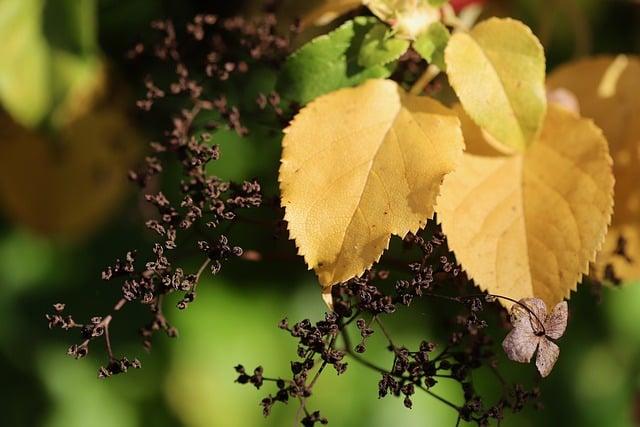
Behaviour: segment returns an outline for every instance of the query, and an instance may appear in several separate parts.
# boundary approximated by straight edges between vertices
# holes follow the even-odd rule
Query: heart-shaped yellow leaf
[[[545,82],[545,60],[543,47],[528,27],[516,20],[492,18],[477,25],[468,33],[459,32],[453,35],[445,51],[445,59],[449,80],[464,108],[473,120],[499,142],[519,150],[524,150],[536,137],[542,124],[546,109]]]
[[[616,181],[615,188],[615,210],[609,232],[603,248],[598,257],[596,264],[596,274],[601,278],[605,278],[607,266],[611,266],[613,275],[618,279],[624,281],[640,280],[640,96],[640,57],[622,55],[617,57],[605,56],[585,59],[560,67],[551,74],[548,81],[548,87],[553,90],[558,89],[569,90],[577,98],[581,114],[594,120],[597,125],[601,127],[609,143],[614,164],[613,169]]]
[[[423,227],[433,213],[442,178],[455,168],[462,154],[463,144],[459,121],[452,112],[433,99],[409,95],[394,82],[387,80],[370,80],[359,87],[342,89],[318,98],[300,112],[285,132],[279,180],[290,233],[310,268],[314,268],[324,288],[359,275],[377,261],[388,246],[391,234],[402,236]]]
[[[613,208],[613,179],[607,143],[600,130],[589,120],[581,118],[559,107],[550,106],[542,131],[537,139],[524,153],[490,157],[465,154],[459,168],[445,178],[438,202],[437,212],[450,247],[467,273],[481,289],[517,300],[528,297],[538,297],[551,307],[567,297],[588,269],[603,241]]]

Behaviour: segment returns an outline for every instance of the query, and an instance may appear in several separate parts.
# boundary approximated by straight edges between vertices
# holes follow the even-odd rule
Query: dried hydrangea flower
[[[529,363],[537,348],[536,367],[543,378],[549,375],[559,355],[559,347],[552,341],[560,338],[566,329],[568,316],[568,307],[565,300],[555,306],[548,316],[545,303],[537,298],[523,298],[511,308],[511,321],[514,327],[503,341],[502,346],[509,359],[522,363]]]

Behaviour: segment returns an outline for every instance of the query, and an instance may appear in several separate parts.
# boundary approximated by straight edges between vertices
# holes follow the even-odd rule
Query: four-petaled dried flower
[[[502,346],[509,359],[522,363],[529,363],[537,348],[536,367],[543,378],[549,375],[559,355],[559,347],[552,341],[560,338],[566,329],[568,316],[568,307],[566,301],[559,302],[548,315],[545,302],[537,298],[524,298],[513,306],[511,312],[511,321],[514,327],[504,340]]]

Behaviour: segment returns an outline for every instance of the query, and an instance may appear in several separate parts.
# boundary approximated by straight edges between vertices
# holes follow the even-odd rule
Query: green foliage
[[[427,61],[436,65],[442,70],[446,70],[446,65],[444,59],[444,52],[450,38],[449,30],[440,22],[432,23],[424,34],[419,35],[413,44],[413,48]]]
[[[319,96],[341,88],[354,86],[368,79],[388,77],[393,71],[395,64],[379,64],[365,68],[358,63],[360,52],[366,36],[378,22],[375,18],[359,17],[347,22],[331,33],[315,38],[290,56],[284,66],[277,85],[277,89],[284,98],[305,104]]]
[[[41,0],[4,0],[0,5],[0,38],[3,44],[3,53],[0,57],[0,101],[5,109],[18,121],[27,126],[32,126],[38,124],[48,112],[51,101],[51,95],[48,89],[48,69],[50,65],[49,51],[45,39],[40,31],[42,10],[43,4]]]
[[[380,23],[373,26],[370,31],[366,34],[361,47],[358,58],[358,64],[365,68],[374,67],[378,65],[384,65],[396,60],[408,49],[410,41],[393,37],[393,32],[385,25]]]
[[[62,125],[80,107],[73,96],[82,96],[97,84],[101,77],[99,71],[101,66],[97,45],[97,35],[95,25],[96,4],[95,0],[46,2],[42,0],[3,0],[0,4],[0,37],[3,41],[2,55],[0,55],[0,102],[14,120],[27,127],[35,127],[47,122],[55,127]]]
[[[43,31],[50,47],[65,50],[77,55],[86,55],[98,52],[96,5],[95,1],[59,0],[53,2],[45,2],[43,12]]]

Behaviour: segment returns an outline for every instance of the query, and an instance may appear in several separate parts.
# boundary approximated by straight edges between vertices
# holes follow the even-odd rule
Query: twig
[[[379,325],[381,331],[385,337],[388,341],[390,346],[395,350],[396,348],[388,332],[381,321],[378,316],[375,316],[373,320]]]
[[[104,327],[105,343],[106,348],[110,362],[113,362],[115,359],[112,349],[109,332],[109,323],[107,322]],[[111,316],[107,316],[109,317],[109,321],[111,320]]]
[[[341,333],[345,342],[345,352],[353,359],[364,366],[384,374],[388,374],[402,380],[411,382],[415,386],[422,390],[426,393],[459,412],[460,409],[457,405],[434,393],[420,383],[410,378],[390,372],[365,359],[356,353],[351,348],[351,343],[346,329],[342,328]]]
[[[441,72],[440,68],[434,64],[430,64],[427,68],[410,89],[409,93],[413,95],[419,95],[423,92],[430,82],[434,80]]]
[[[519,301],[509,297],[495,294],[476,294],[457,297],[452,297],[445,295],[430,293],[424,295],[426,295],[448,300],[460,303],[467,299],[480,298],[484,298],[488,296],[509,301],[525,309],[528,313],[534,317],[542,330],[542,332],[546,334],[546,329],[542,320],[528,307],[524,304]]]
[[[193,288],[192,290],[195,291],[198,284],[200,280],[200,278],[202,274],[209,264],[210,264],[211,260],[210,258],[207,258],[200,267],[196,274],[194,283]]]
[[[308,412],[306,408],[306,403],[307,397],[300,397],[300,406],[296,412],[295,423],[296,426],[300,421],[301,410],[303,410],[308,417]],[[325,359],[318,370],[307,387],[308,390],[311,390],[313,387],[328,363]],[[329,344],[329,349],[333,348],[336,340],[336,336],[333,336]]]
[[[126,304],[127,300],[125,298],[121,298],[114,306],[112,310],[112,313],[106,316],[98,323],[94,326],[94,330],[97,328],[102,328],[105,339],[105,345],[109,358],[110,363],[115,360],[110,340],[109,329],[110,322],[112,321],[114,313],[120,311],[122,307]],[[87,338],[79,347],[85,347],[90,343],[91,338]]]
[[[431,396],[435,398],[441,402],[454,409],[459,413],[461,408],[444,398],[432,392],[427,388],[420,384],[418,384],[414,382],[413,384]]]

